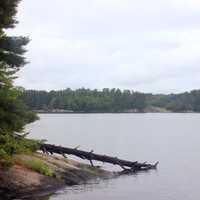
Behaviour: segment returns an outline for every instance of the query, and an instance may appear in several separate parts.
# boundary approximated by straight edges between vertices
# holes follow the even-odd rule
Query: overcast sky
[[[193,89],[200,88],[200,1],[196,0],[94,0],[56,0],[52,1],[46,0],[39,1],[31,0],[23,0],[19,7],[18,19],[20,23],[17,26],[14,33],[18,35],[25,35],[30,37],[31,41],[27,48],[28,52],[26,55],[30,63],[23,68],[20,73],[16,84],[27,88],[53,90],[51,89],[78,88],[83,87],[100,89],[105,87],[138,90],[144,92],[162,93],[179,92]]]

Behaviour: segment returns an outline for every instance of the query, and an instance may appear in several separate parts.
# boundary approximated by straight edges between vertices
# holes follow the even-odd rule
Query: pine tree
[[[26,52],[25,47],[28,43],[29,39],[25,37],[11,37],[6,34],[6,29],[10,28],[14,28],[17,23],[15,16],[17,12],[17,7],[20,0],[1,0],[0,3],[0,156],[4,155],[8,155],[22,151],[26,150],[30,147],[26,144],[29,144],[29,140],[24,139],[23,137],[17,138],[15,133],[22,133],[25,125],[30,122],[34,121],[36,118],[35,114],[27,110],[27,109],[18,98],[18,96],[20,93],[18,89],[13,85],[13,81],[15,77],[16,72],[27,63],[24,54]]]

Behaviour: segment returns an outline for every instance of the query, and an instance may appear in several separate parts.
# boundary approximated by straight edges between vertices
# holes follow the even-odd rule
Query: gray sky
[[[34,0],[23,0],[19,7],[18,19],[20,22],[13,33],[20,35],[25,35],[30,37],[31,41],[27,48],[29,50],[26,55],[31,62],[21,70],[16,84],[27,88],[52,90],[50,89],[78,88],[83,87],[100,89],[105,87],[137,90],[145,92],[161,92],[165,93],[174,92],[180,92],[193,89],[200,88],[200,1],[196,0],[110,0],[53,0],[55,1],[44,0],[37,2]]]

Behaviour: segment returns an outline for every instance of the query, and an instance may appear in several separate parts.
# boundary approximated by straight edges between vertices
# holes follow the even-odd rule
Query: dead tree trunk
[[[148,170],[152,169],[156,169],[158,162],[157,162],[154,164],[149,164],[145,162],[146,163],[140,163],[136,161],[134,162],[120,159],[116,157],[113,157],[105,155],[96,154],[91,151],[90,152],[79,150],[76,148],[70,148],[52,145],[50,144],[43,144],[40,146],[40,150],[41,150],[44,152],[48,152],[52,154],[55,153],[63,155],[66,154],[73,155],[78,157],[82,159],[86,159],[90,161],[90,162],[93,167],[93,160],[99,161],[121,166],[124,170],[125,171],[130,170],[134,172],[135,171]],[[128,167],[128,169],[126,168],[124,167]]]

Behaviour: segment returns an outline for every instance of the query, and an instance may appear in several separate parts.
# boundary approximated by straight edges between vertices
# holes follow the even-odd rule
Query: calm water
[[[100,200],[104,199],[111,200],[130,200],[134,199],[143,200],[199,200],[200,198],[200,137],[200,114],[42,114],[39,121],[28,126],[32,137],[42,139],[47,138],[49,143],[72,147],[80,145],[82,150],[89,150],[93,149],[96,153],[101,153],[120,157],[124,159],[153,162],[159,161],[158,171],[153,171],[130,176],[124,176],[120,178],[104,181],[97,183],[72,187],[69,187],[48,198],[42,200],[95,200]],[[105,168],[113,168],[109,165],[105,165]]]

